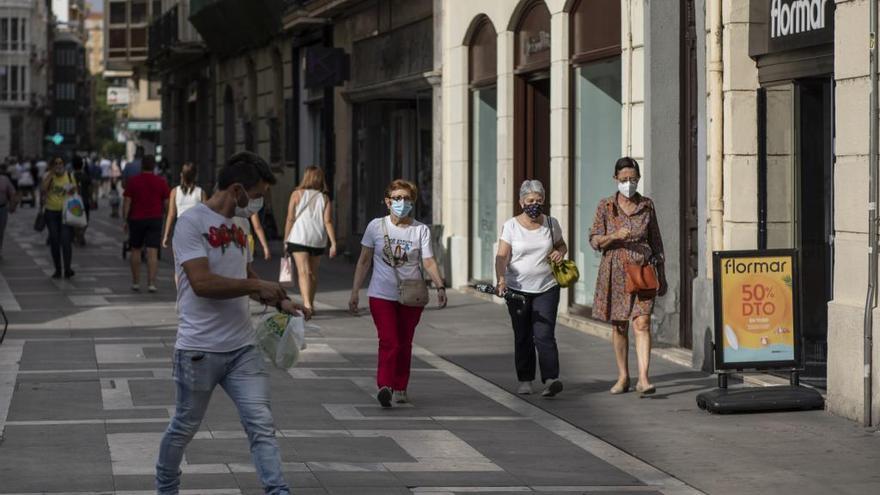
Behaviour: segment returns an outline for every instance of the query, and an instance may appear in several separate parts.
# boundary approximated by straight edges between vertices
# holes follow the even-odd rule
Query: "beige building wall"
[[[103,13],[91,13],[85,21],[85,26],[87,37],[86,45],[88,68],[90,74],[95,75],[103,73],[104,69],[104,44],[103,17]]]
[[[497,179],[498,227],[508,219],[518,198],[513,198],[514,154],[514,64],[515,38],[512,25],[519,2],[511,0],[449,0],[444,3],[443,32],[443,206],[444,244],[450,246],[451,285],[460,287],[468,283],[469,229],[469,213],[469,136],[472,131],[469,125],[469,99],[468,48],[465,44],[467,32],[474,20],[483,14],[491,21],[497,33]],[[572,3],[565,0],[546,0],[551,16],[551,74],[550,157],[551,181],[556,184],[568,184],[570,180],[570,61],[569,16],[565,9]],[[621,0],[622,65],[623,97],[621,136],[622,152],[644,162],[644,80],[644,0]],[[571,202],[568,187],[554,187],[551,193],[552,215],[558,219],[565,233],[569,236],[569,210]],[[560,303],[561,312],[568,312],[568,303]],[[632,31],[631,44],[627,34]]]
[[[292,83],[291,52],[286,39],[281,39],[272,44],[252,50],[242,55],[216,62],[214,69],[216,76],[215,99],[216,145],[215,154],[220,166],[227,155],[225,148],[224,97],[227,85],[232,88],[235,102],[235,148],[232,153],[245,150],[244,122],[251,120],[254,124],[255,152],[268,161],[270,154],[269,118],[276,116],[284,120],[284,108],[275,103],[275,70],[273,66],[273,54],[277,52],[281,58],[281,68],[283,75],[283,100],[292,96]],[[271,188],[269,201],[279,229],[283,229],[289,195],[298,183],[294,168],[288,168],[279,163],[271,165],[279,183]],[[249,60],[253,62],[257,82],[256,91],[251,90],[248,75]],[[282,155],[285,135],[282,129]],[[250,97],[255,93],[255,100]]]
[[[868,42],[869,2],[865,0],[837,0],[835,19],[835,178],[834,294],[829,306],[828,351],[828,410],[855,420],[862,419],[864,406],[863,325],[864,306],[867,288],[868,165],[869,139],[869,97],[870,87]],[[880,346],[875,338],[874,349],[873,414],[876,423],[880,414]],[[880,312],[874,310],[874,336],[880,335]]]

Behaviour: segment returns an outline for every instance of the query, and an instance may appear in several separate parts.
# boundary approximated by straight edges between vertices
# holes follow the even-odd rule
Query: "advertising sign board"
[[[744,369],[799,368],[801,363],[800,355],[801,349],[797,252],[793,250],[757,250],[753,251],[730,251],[714,253],[715,368],[719,370]]]
[[[125,87],[107,87],[107,104],[112,106],[115,105],[128,105],[130,102],[130,95],[129,88]]]

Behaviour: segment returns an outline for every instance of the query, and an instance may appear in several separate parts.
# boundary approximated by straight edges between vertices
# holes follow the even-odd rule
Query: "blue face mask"
[[[413,208],[413,203],[409,201],[401,199],[402,200],[392,200],[391,207],[391,212],[399,218],[404,218],[408,216],[411,212]]]

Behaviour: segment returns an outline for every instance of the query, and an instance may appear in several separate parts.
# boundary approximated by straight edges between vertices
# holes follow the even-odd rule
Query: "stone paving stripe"
[[[16,312],[21,310],[21,307],[15,297],[2,273],[0,273],[0,304],[6,312]]]
[[[433,367],[443,370],[449,375],[511,410],[531,419],[548,430],[569,441],[598,458],[636,478],[647,485],[660,486],[664,495],[694,495],[703,493],[662,471],[600,439],[513,395],[507,391],[417,345],[413,345],[413,354],[419,357]]]
[[[19,364],[23,352],[24,342],[22,341],[15,342],[7,341],[0,348],[0,439],[2,439],[11,402],[14,392],[17,374],[19,369]]]
[[[74,306],[100,306],[107,305],[108,303],[107,299],[100,295],[68,295],[67,298],[71,301]]]
[[[141,423],[169,423],[170,417],[164,418],[131,418],[109,419],[89,419],[67,420],[54,420],[18,421],[12,421],[6,422],[6,426],[41,426],[64,425],[95,424],[118,424]]]
[[[412,494],[439,495],[452,495],[464,493],[497,493],[522,492],[526,493],[545,492],[578,492],[582,493],[599,492],[610,492],[614,493],[623,492],[644,492],[657,493],[658,487],[654,486],[641,485],[633,486],[623,486],[616,485],[612,486],[503,486],[481,487],[416,487],[411,489]]]

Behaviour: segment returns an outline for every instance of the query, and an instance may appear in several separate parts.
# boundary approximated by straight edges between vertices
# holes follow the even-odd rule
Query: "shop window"
[[[575,69],[574,161],[574,195],[575,219],[572,238],[574,258],[581,271],[581,278],[574,288],[574,303],[585,307],[592,306],[593,298],[601,255],[588,244],[587,237],[592,224],[596,207],[600,200],[616,192],[616,186],[612,178],[614,162],[620,157],[621,141],[621,65],[620,56],[587,64]]]
[[[495,243],[498,237],[497,218],[497,88],[491,87],[472,92],[471,150],[471,227],[471,257],[472,261],[471,276],[474,280],[490,281],[494,280],[494,265]]]
[[[132,24],[142,24],[147,22],[147,2],[143,0],[138,1],[131,1],[130,22]]]
[[[124,1],[119,2],[110,2],[109,7],[109,20],[110,24],[127,24],[127,9],[128,3]]]
[[[542,69],[550,64],[550,48],[551,44],[550,21],[550,13],[543,1],[533,1],[525,6],[516,29],[516,57],[515,64],[518,70],[527,71],[537,68]]]
[[[494,266],[495,244],[498,238],[497,217],[497,89],[495,85],[497,76],[497,34],[490,20],[484,17],[475,21],[473,32],[469,37],[469,76],[471,89],[470,102],[470,247],[470,278],[474,280],[494,281]]]
[[[157,81],[150,80],[148,83],[148,100],[157,100],[161,99],[161,82]]]

